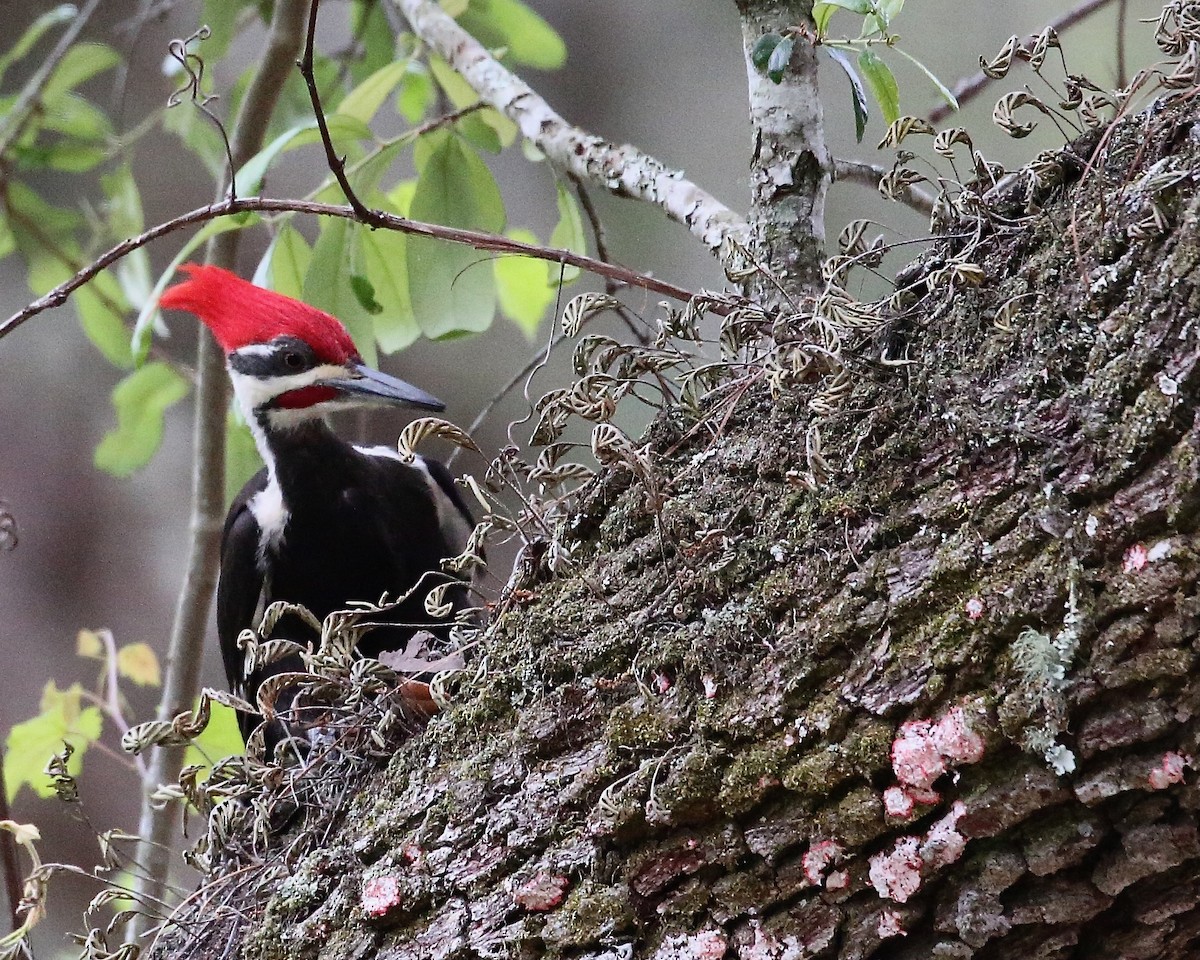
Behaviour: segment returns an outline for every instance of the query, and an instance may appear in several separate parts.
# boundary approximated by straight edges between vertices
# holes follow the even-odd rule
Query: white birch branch
[[[746,245],[750,234],[746,220],[686,178],[681,171],[673,170],[633,146],[615,144],[571,125],[525,83],[498,62],[432,0],[390,0],[407,19],[416,35],[441,55],[471,86],[482,99],[509,118],[557,167],[617,195],[641,200],[660,206],[670,218],[682,224],[714,253],[719,253],[728,238]]]

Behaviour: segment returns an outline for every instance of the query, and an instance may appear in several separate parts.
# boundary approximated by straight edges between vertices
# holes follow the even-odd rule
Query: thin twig
[[[1128,79],[1126,42],[1128,9],[1128,0],[1118,0],[1116,49],[1117,59],[1117,77],[1116,88],[1121,89],[1127,85]]]
[[[0,831],[0,862],[4,875],[4,884],[9,905],[12,929],[16,930],[21,926],[20,907],[22,896],[23,877],[21,875],[14,836],[9,830]],[[3,764],[0,764],[0,819],[13,820],[7,797],[7,789],[3,771]]]
[[[308,201],[257,197],[240,197],[220,200],[176,217],[115,245],[69,279],[0,323],[0,339],[34,316],[65,303],[70,294],[123,257],[157,239],[189,226],[228,216],[249,212],[272,213],[299,213],[359,220],[352,207]],[[506,237],[479,231],[427,223],[388,213],[376,211],[380,228],[472,246],[478,250],[533,258],[567,264],[684,302],[695,296],[692,291],[624,267],[570,251],[522,242]],[[716,303],[710,309],[721,316],[728,312],[728,308]]]
[[[1085,0],[1077,6],[1050,23],[1049,26],[1060,33],[1071,27],[1114,0]],[[986,86],[992,82],[984,73],[980,72],[969,77],[959,80],[952,89],[960,107],[979,95]],[[926,118],[932,123],[937,123],[945,119],[952,113],[954,108],[947,103],[942,103],[930,110]]]
[[[877,190],[881,181],[890,171],[882,166],[839,158],[834,158],[834,180],[859,183]],[[930,194],[910,185],[897,193],[896,200],[905,204],[925,217],[929,217],[933,211],[935,199]]]
[[[316,81],[314,69],[314,41],[320,0],[311,0],[308,17],[306,36],[303,54],[297,65],[305,82],[326,157],[327,166],[337,181],[357,219],[372,227],[378,227],[374,212],[360,200],[350,183],[346,174],[344,157],[339,157],[334,147],[325,116]]]

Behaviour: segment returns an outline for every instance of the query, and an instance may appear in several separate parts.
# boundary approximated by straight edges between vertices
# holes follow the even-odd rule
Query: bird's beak
[[[433,396],[406,382],[373,369],[352,360],[347,366],[347,376],[322,381],[322,385],[335,388],[342,394],[361,398],[368,401],[401,405],[434,411],[445,410],[445,404]]]

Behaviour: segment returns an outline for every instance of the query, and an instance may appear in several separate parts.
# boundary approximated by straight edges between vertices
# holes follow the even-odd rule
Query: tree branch
[[[746,221],[688,179],[633,146],[614,144],[571,125],[526,84],[498,62],[432,0],[389,0],[409,21],[415,34],[447,60],[484,100],[517,124],[523,134],[561,169],[617,195],[650,202],[662,208],[670,218],[684,225],[713,252],[719,254],[727,238],[745,245],[749,235]]]
[[[71,294],[121,258],[157,239],[193,225],[219,218],[249,212],[280,213],[290,212],[358,220],[352,207],[310,201],[256,197],[221,200],[185,213],[115,245],[69,279],[0,323],[0,339],[36,315],[64,304]],[[416,221],[389,213],[375,211],[380,228],[469,245],[478,250],[509,255],[519,255],[575,266],[600,276],[686,302],[694,296],[694,292],[636,271],[567,250],[526,243],[490,233]],[[726,309],[718,303],[710,309],[721,316]]]
[[[1086,0],[1047,25],[1057,32],[1062,32],[1113,1],[1114,0]],[[969,77],[961,79],[955,84],[952,91],[960,107],[980,94],[985,87],[992,82],[982,71]],[[937,123],[947,118],[955,109],[949,104],[944,102],[931,109],[926,117],[931,123]]]
[[[825,201],[833,169],[824,137],[824,123],[819,93],[816,49],[810,40],[802,36],[793,46],[787,68],[777,82],[767,76],[755,63],[754,51],[762,37],[771,34],[782,35],[804,25],[812,32],[812,3],[807,0],[738,0],[748,91],[753,150],[750,160],[751,220],[753,227],[747,260],[759,267],[745,279],[752,299],[767,307],[793,309],[802,297],[822,283],[820,266],[823,259]]]
[[[209,333],[201,331],[197,351],[197,385],[193,459],[192,541],[165,662],[165,680],[157,718],[166,721],[191,707],[198,692],[208,614],[217,576],[219,542],[224,504],[224,478],[226,387],[223,357]],[[306,6],[303,0],[277,0],[262,61],[245,95],[229,142],[231,184],[234,171],[260,150],[280,93],[300,47]],[[169,803],[155,809],[149,798],[159,784],[176,782],[182,764],[183,750],[159,748],[153,754],[144,788],[139,827],[140,843],[139,860],[147,872],[136,883],[139,903],[161,901],[169,873],[172,843],[178,830],[180,805]],[[215,238],[208,250],[208,262],[234,269],[241,233],[232,230]]]
[[[878,189],[881,179],[889,173],[887,168],[869,163],[838,158],[833,158],[834,181],[853,182]],[[934,198],[928,193],[910,185],[898,193],[897,200],[904,203],[915,211],[927,217],[933,213]]]

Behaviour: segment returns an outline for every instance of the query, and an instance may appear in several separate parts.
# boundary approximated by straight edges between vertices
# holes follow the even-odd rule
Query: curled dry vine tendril
[[[205,94],[202,88],[206,63],[200,55],[189,50],[189,45],[208,39],[212,35],[209,27],[205,25],[186,38],[175,38],[168,42],[168,55],[178,63],[186,78],[181,86],[167,98],[167,108],[174,108],[184,102],[185,97],[214,124],[220,135],[225,149],[229,172],[230,200],[237,197],[235,165],[231,146],[224,123],[207,105],[220,98],[215,94]]]

